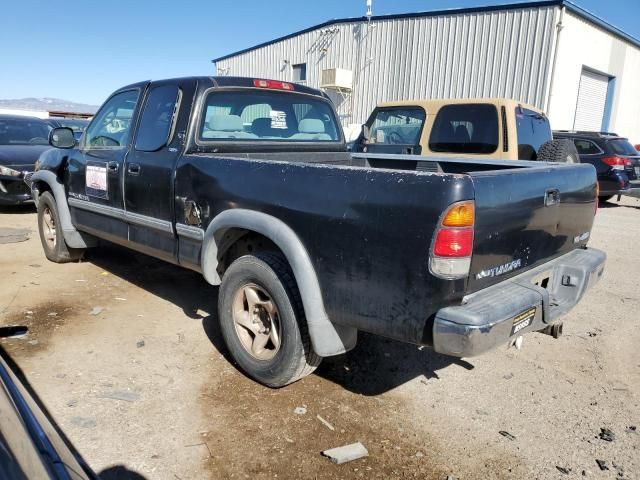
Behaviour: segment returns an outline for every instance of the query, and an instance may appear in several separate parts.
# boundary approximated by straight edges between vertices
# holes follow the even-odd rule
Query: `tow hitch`
[[[555,323],[557,324],[550,325],[545,328],[546,329],[540,330],[540,332],[551,336],[556,339],[558,339],[563,333],[563,323]]]

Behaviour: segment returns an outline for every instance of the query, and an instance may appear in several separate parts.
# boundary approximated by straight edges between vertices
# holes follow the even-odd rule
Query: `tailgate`
[[[586,244],[593,224],[596,196],[596,173],[593,166],[586,164],[571,164],[471,173],[475,194],[476,216],[473,254],[466,293],[474,292],[521,273]]]

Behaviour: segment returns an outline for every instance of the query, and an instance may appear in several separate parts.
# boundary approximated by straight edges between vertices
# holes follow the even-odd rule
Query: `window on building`
[[[297,82],[298,83],[302,82],[306,82],[307,78],[307,68],[306,63],[301,63],[303,64],[296,64],[292,66],[293,74],[293,82]]]
[[[419,144],[419,139],[426,116],[425,111],[421,108],[414,108],[383,108],[377,110],[373,121],[369,126],[370,130],[369,141],[369,145],[415,145]]]
[[[593,142],[588,140],[580,139],[574,139],[574,143],[579,154],[582,155],[588,155],[599,154],[603,151]]]
[[[137,135],[135,147],[137,151],[146,151],[150,152],[159,150],[167,144],[173,124],[179,96],[179,90],[177,86],[173,85],[166,85],[153,88],[147,98],[141,120],[139,129]]]
[[[539,149],[543,144],[552,139],[552,135],[549,121],[544,115],[526,108],[516,107],[515,113],[516,115],[516,125],[518,141],[518,158],[521,160],[533,160],[537,159],[537,153]]]
[[[435,152],[460,153],[492,153],[497,150],[499,141],[498,132],[498,112],[494,105],[487,104],[455,104],[443,106],[439,111],[433,125],[429,141],[429,149]]]

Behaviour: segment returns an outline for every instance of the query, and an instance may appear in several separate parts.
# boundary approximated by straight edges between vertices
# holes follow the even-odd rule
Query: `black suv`
[[[569,131],[562,130],[553,132],[554,138],[567,138],[573,140],[580,157],[581,163],[590,163],[596,168],[600,191],[600,199],[605,201],[618,194],[630,193],[631,189],[640,188],[640,154],[627,139],[611,132]]]

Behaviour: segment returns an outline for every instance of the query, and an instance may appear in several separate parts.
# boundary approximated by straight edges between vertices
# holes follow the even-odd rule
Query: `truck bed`
[[[176,197],[201,198],[210,219],[228,208],[242,208],[264,212],[281,220],[299,235],[316,268],[327,313],[332,321],[361,330],[417,343],[430,344],[433,318],[440,305],[460,303],[465,295],[497,283],[586,244],[586,238],[573,241],[591,229],[595,204],[595,174],[591,165],[566,165],[535,162],[429,158],[409,155],[383,155],[336,153],[257,153],[185,155],[178,166],[176,174]],[[472,263],[468,278],[453,281],[437,278],[429,273],[429,251],[435,228],[443,211],[450,205],[463,200],[474,200],[476,204],[476,227]],[[180,263],[197,269],[201,252],[192,240],[180,238]],[[545,208],[545,193],[550,184],[561,191],[559,204]],[[498,274],[485,273],[517,261],[517,267],[504,269]],[[210,176],[212,181],[196,181]]]

